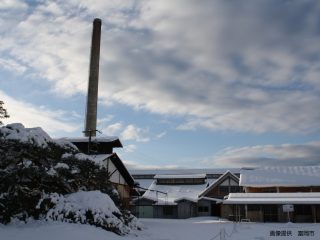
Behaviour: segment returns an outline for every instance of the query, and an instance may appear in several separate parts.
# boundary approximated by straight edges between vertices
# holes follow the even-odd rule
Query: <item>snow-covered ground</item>
[[[267,224],[257,223],[244,223],[236,224],[229,222],[218,221],[212,218],[194,218],[185,220],[165,219],[140,219],[145,228],[141,231],[136,231],[123,237],[117,235],[92,226],[57,222],[36,222],[25,224],[11,224],[7,226],[0,225],[0,240],[69,240],[73,239],[80,240],[104,240],[108,239],[117,240],[211,240],[229,239],[236,240],[254,240],[258,239],[262,240],[273,239],[277,240],[286,239],[294,240],[299,239],[306,239],[311,240],[320,239],[320,224],[315,224],[271,223]]]

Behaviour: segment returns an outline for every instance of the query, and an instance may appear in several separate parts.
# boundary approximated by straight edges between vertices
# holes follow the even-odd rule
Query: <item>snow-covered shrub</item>
[[[78,223],[94,225],[110,231],[112,231],[120,235],[126,234],[130,232],[130,227],[125,224],[125,220],[122,214],[108,195],[100,192],[101,191],[81,191],[66,195],[61,195],[56,193],[44,194],[37,206],[38,210],[48,204],[54,204],[46,214],[44,219],[49,220],[54,220],[65,221],[74,223]]]
[[[78,149],[72,144],[54,141],[49,135],[39,128],[31,129],[24,128],[22,124],[11,124],[0,128],[0,223],[8,223],[14,219],[26,221],[30,216],[36,219],[44,218],[53,220],[72,221],[81,215],[81,223],[92,224],[123,235],[129,231],[125,230],[133,227],[135,219],[128,213],[123,214],[115,205],[119,206],[120,200],[118,194],[109,181],[109,175],[106,169],[95,163],[89,156],[79,153]],[[95,208],[91,205],[94,195],[99,200],[104,199],[111,206],[113,210],[107,211],[107,207],[101,208]],[[82,211],[84,206],[87,206],[84,216]],[[70,206],[74,207],[72,211],[68,211]],[[80,198],[81,202],[77,202]]]

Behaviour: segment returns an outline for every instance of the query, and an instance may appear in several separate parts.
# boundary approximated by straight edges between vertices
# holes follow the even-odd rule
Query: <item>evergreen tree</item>
[[[4,102],[0,100],[0,119],[7,118],[9,118],[9,114],[8,116],[7,111],[3,106]],[[0,125],[1,125],[3,124],[1,120],[0,121]]]
[[[6,224],[18,220],[27,222],[29,218],[44,220],[62,221],[75,223],[90,224],[121,235],[129,233],[131,229],[140,229],[137,220],[131,213],[121,209],[119,194],[109,180],[110,174],[104,166],[94,161],[90,156],[80,153],[78,149],[70,143],[52,140],[41,128],[26,129],[22,124],[15,123],[0,127],[0,224]],[[95,207],[96,199],[92,200],[92,196],[104,196],[98,199],[115,204],[113,210],[106,211],[105,208]],[[73,194],[82,194],[81,191],[86,193],[83,198],[74,203],[67,198]]]

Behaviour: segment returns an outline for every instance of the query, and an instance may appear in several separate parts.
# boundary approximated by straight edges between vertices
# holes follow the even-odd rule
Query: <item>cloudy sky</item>
[[[81,136],[83,131],[92,23],[95,17],[102,18],[102,36],[99,91],[98,128],[105,135],[118,135],[126,148],[116,150],[130,167],[185,167],[189,168],[220,167],[246,167],[268,165],[320,165],[320,2],[316,0],[200,0],[165,0],[161,1],[143,0],[32,0],[0,0],[0,96],[11,117],[4,123],[21,122],[27,127],[40,126],[53,137]]]

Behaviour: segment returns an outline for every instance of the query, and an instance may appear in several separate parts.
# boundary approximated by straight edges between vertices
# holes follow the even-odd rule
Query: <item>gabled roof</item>
[[[110,154],[113,153],[113,148],[117,148],[121,147],[122,148],[123,146],[118,137],[110,136],[112,137],[91,137],[91,141],[90,142],[88,137],[73,137],[75,138],[66,137],[58,139],[56,140],[63,142],[67,142],[72,143],[72,146],[74,146],[81,152],[88,155],[106,154]]]
[[[133,187],[134,185],[134,180],[121,160],[115,152],[108,157],[116,167],[127,183],[130,187]]]
[[[92,160],[93,161],[99,165],[103,166],[103,163],[108,159],[113,163],[119,172],[125,180],[129,186],[133,187],[134,185],[134,180],[121,160],[116,153],[111,153],[113,154],[106,154],[90,155],[90,157]]]
[[[175,204],[175,200],[187,199],[190,201],[192,198],[192,201],[197,201],[199,193],[201,193],[205,188],[207,184],[207,183],[192,185],[194,184],[186,185],[167,185],[163,184],[159,185],[155,180],[149,187],[142,197],[144,197],[150,199],[156,199],[158,205],[161,204],[166,205],[171,204],[169,205]]]
[[[239,178],[233,174],[229,171],[226,172],[222,175],[215,181],[208,186],[204,191],[199,194],[199,197],[205,196],[206,194],[219,185],[223,182],[229,177],[234,180],[234,181],[239,182]]]
[[[254,169],[245,169],[241,170],[240,181],[239,185],[247,187],[282,187],[280,186],[289,187],[299,187],[316,186],[320,186],[320,166],[289,166],[287,167],[275,166],[273,167],[265,167]]]

